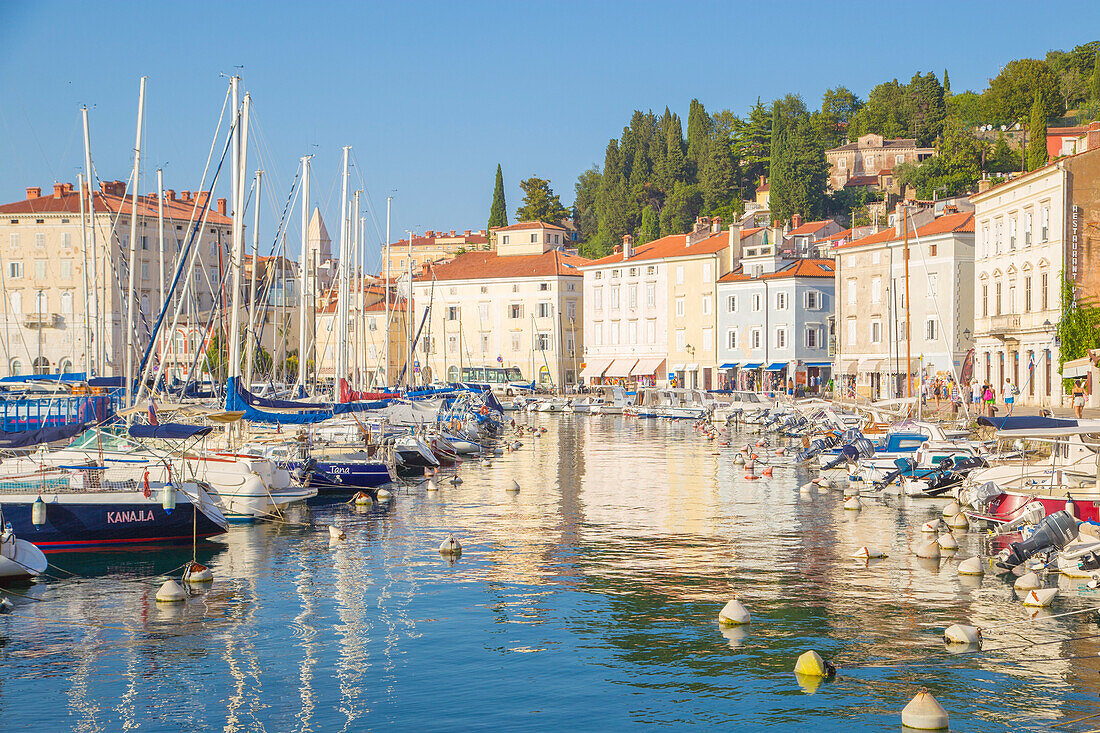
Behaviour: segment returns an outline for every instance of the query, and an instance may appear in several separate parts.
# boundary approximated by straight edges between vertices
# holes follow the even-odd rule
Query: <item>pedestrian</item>
[[[1018,390],[1010,379],[1006,377],[1003,392],[1003,397],[1005,404],[1007,413],[1011,413],[1013,409],[1015,396],[1018,394]]]
[[[933,390],[935,395],[937,412],[941,406],[941,402],[942,386],[939,380],[935,380],[937,381],[933,385]]]
[[[982,393],[982,398],[984,402],[986,416],[992,418],[995,414],[995,393],[991,385],[987,384],[984,385]]]
[[[1072,404],[1075,416],[1080,420],[1083,416],[1083,410],[1087,393],[1085,383],[1083,379],[1079,378],[1075,381],[1072,391]]]
[[[957,418],[962,398],[962,396],[958,386],[954,381],[951,381],[949,395],[952,411],[953,418]]]
[[[971,404],[977,405],[980,402],[982,390],[977,380],[976,379],[971,382],[970,391],[971,394],[970,399]]]

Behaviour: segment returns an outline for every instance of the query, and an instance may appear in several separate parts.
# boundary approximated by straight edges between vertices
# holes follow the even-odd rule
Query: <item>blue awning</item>
[[[740,368],[749,370],[756,369],[760,368],[762,364],[760,363],[747,363],[743,365]]]
[[[780,371],[785,368],[789,364],[786,362],[777,362],[769,365],[766,369],[766,371],[772,371],[770,372]]]
[[[808,367],[820,368],[825,367],[832,367],[832,361],[821,361],[819,362],[807,362],[806,365]]]
[[[734,368],[738,366],[738,362],[728,362],[720,365],[720,369],[724,370]]]

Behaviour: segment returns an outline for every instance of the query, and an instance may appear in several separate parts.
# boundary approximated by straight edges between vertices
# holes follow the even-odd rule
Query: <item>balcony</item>
[[[61,320],[60,314],[52,313],[33,313],[24,315],[24,326],[31,329],[54,328],[59,327]]]
[[[1020,315],[1005,315],[991,316],[989,319],[989,335],[1003,341],[1018,336],[1021,326],[1021,319]]]

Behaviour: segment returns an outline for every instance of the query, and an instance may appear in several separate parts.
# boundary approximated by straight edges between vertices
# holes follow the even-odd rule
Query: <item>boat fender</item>
[[[145,470],[143,478],[143,493],[146,499],[151,497],[151,493],[149,481],[149,474],[148,470]]]

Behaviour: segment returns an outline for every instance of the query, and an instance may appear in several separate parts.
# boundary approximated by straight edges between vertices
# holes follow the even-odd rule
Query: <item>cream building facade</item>
[[[561,251],[563,228],[536,222],[496,229],[496,250],[466,252],[446,262],[425,265],[414,280],[414,332],[425,322],[415,350],[416,383],[474,380],[471,370],[490,368],[517,369],[524,381],[533,381],[545,388],[575,385],[583,348],[583,280],[580,268],[589,261]]]

